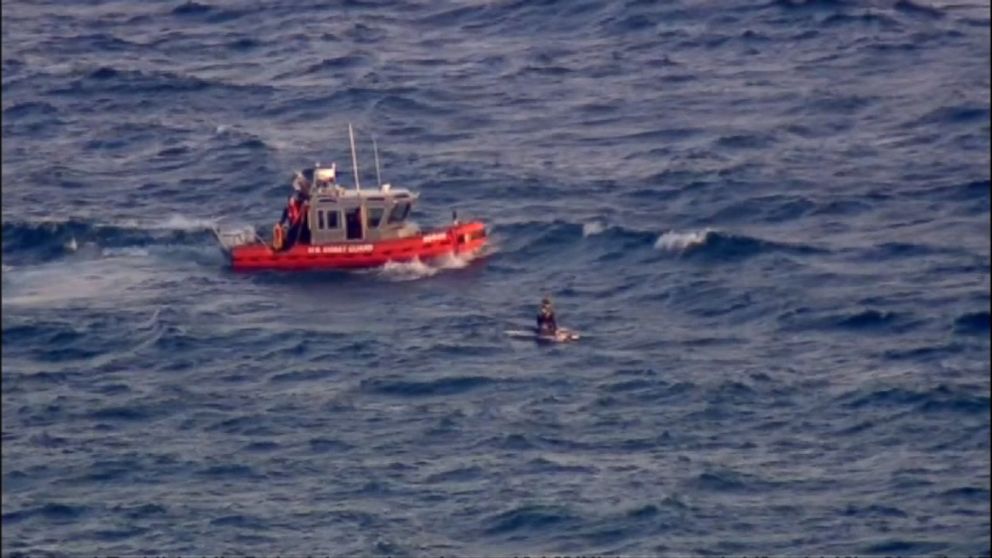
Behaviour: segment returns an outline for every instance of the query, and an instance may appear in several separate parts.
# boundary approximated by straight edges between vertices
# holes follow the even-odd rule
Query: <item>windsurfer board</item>
[[[539,342],[554,343],[564,343],[578,340],[580,336],[577,332],[564,328],[558,328],[555,334],[542,334],[535,328],[524,330],[508,330],[504,333],[511,337],[521,339],[532,339]]]

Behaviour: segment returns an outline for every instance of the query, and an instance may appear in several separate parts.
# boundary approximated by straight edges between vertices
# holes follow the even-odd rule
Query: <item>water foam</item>
[[[411,281],[431,277],[444,270],[460,269],[466,267],[470,262],[472,258],[449,254],[424,262],[418,258],[403,262],[388,262],[374,271],[378,276],[391,281]]]
[[[191,231],[212,230],[216,228],[217,224],[215,220],[200,218],[191,218],[186,216],[175,214],[161,221],[156,221],[149,224],[147,228],[156,229]]]
[[[145,248],[141,247],[110,247],[101,249],[101,254],[105,257],[145,257],[149,255],[149,251]]]
[[[588,237],[596,235],[602,233],[605,229],[605,224],[599,221],[594,221],[592,222],[584,223],[582,233],[583,231],[583,237]]]
[[[425,278],[435,275],[441,269],[430,266],[419,259],[414,260],[403,262],[395,262],[391,261],[376,269],[377,275],[388,280],[395,281],[410,281]]]
[[[697,246],[705,244],[713,231],[708,228],[701,231],[691,231],[682,233],[674,231],[668,231],[659,236],[655,244],[655,248],[668,251],[682,251]]]
[[[69,265],[58,262],[54,262],[20,270],[4,278],[9,281],[4,288],[2,299],[4,305],[45,307],[56,308],[85,301],[90,305],[116,306],[131,298],[148,296],[144,291],[132,289],[155,275],[145,269],[139,269],[132,265],[107,266],[104,260],[81,260]]]
[[[446,254],[436,259],[432,260],[431,264],[440,270],[461,269],[466,267],[471,262],[473,258],[469,256],[461,256],[453,254]]]

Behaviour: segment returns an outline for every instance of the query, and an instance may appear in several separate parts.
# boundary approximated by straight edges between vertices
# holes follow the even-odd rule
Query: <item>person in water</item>
[[[309,200],[309,183],[298,173],[293,182],[294,193],[290,196],[279,222],[279,226],[289,226],[284,245],[284,249],[288,249],[298,241],[309,243],[310,238],[309,229],[306,225]]]
[[[545,297],[542,301],[537,317],[537,323],[538,333],[542,335],[555,335],[558,329],[554,310],[550,298]]]

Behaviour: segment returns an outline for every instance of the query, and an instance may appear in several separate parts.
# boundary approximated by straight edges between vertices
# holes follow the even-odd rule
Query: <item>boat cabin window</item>
[[[367,226],[370,228],[374,228],[378,227],[382,219],[385,209],[386,208],[380,207],[369,207],[367,214]]]
[[[405,220],[410,210],[411,204],[408,202],[403,202],[395,205],[389,217],[388,222],[390,224],[394,224],[399,223]]]
[[[319,209],[317,212],[317,228],[322,230],[327,229],[335,229],[339,228],[339,212],[335,210],[324,211]]]
[[[347,209],[345,217],[346,223],[346,238],[349,240],[358,240],[363,238],[364,231],[363,230],[361,220],[361,207],[357,207],[355,208]]]

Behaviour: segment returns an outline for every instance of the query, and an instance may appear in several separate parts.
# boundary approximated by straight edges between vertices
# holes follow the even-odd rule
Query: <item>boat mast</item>
[[[353,131],[351,123],[349,123],[349,133],[351,148],[355,181],[356,191],[360,191],[359,174],[357,163],[355,144],[354,140]]]
[[[372,135],[372,139],[374,152],[375,164],[376,164],[377,182],[381,188],[382,185],[379,160],[376,141],[374,135]]]

